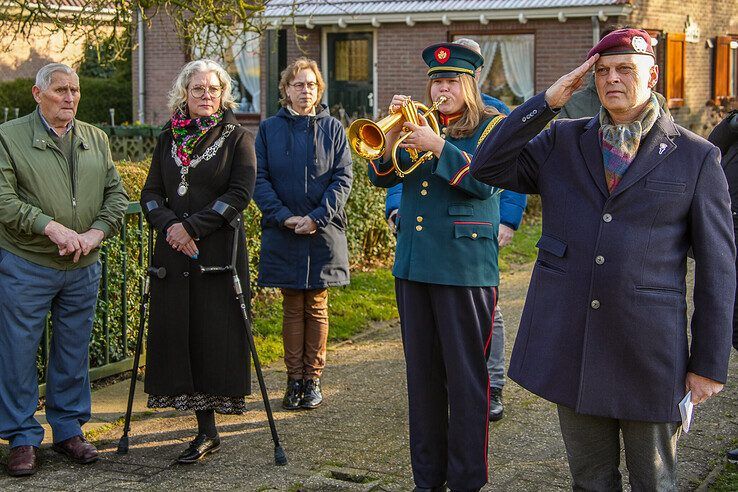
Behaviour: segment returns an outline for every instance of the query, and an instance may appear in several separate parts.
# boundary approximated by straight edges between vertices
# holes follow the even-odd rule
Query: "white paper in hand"
[[[691,401],[691,391],[689,391],[684,398],[679,404],[679,408],[681,416],[682,422],[682,430],[686,433],[688,433],[690,429],[693,413],[694,404]]]

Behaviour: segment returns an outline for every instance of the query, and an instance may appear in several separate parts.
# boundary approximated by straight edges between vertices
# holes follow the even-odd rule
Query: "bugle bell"
[[[445,101],[446,97],[442,96],[429,108],[421,103],[414,101],[410,98],[406,99],[399,111],[393,111],[387,116],[375,122],[369,119],[357,119],[349,127],[347,137],[352,149],[359,155],[368,160],[373,160],[381,157],[386,149],[386,136],[389,131],[396,126],[408,122],[418,125],[421,118],[425,118],[435,133],[440,135],[440,129],[435,114],[439,105]],[[403,134],[395,142],[392,149],[392,168],[398,176],[403,177],[413,171],[421,164],[432,157],[433,153],[429,151],[422,155],[415,149],[408,149],[412,165],[406,170],[401,169],[399,164],[398,151],[400,144],[413,133],[403,130]]]

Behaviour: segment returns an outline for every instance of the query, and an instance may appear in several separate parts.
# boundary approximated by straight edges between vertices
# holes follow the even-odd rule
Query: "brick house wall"
[[[631,25],[668,32],[683,33],[688,14],[701,29],[700,38],[697,43],[686,43],[685,88],[685,103],[683,107],[673,109],[672,113],[676,121],[683,126],[699,134],[706,135],[717,121],[709,118],[709,113],[706,109],[706,103],[712,98],[713,82],[713,68],[714,48],[707,47],[707,40],[730,34],[738,34],[738,0],[724,0],[708,2],[696,0],[644,0],[638,9],[631,14],[629,21]]]
[[[170,116],[167,106],[167,96],[177,75],[182,67],[189,59],[186,48],[176,34],[173,21],[161,12],[153,17],[150,28],[146,28],[144,44],[144,87],[145,117],[144,122],[150,124],[163,124]],[[133,51],[132,61],[133,93],[133,109],[134,119],[138,119],[138,64],[139,48]],[[133,33],[135,41],[138,33]]]
[[[523,25],[517,21],[492,21],[485,25],[475,22],[452,22],[448,27],[439,22],[418,23],[411,27],[404,24],[383,23],[378,29],[371,26],[351,26],[352,30],[365,29],[375,33],[377,87],[376,104],[381,113],[395,93],[409,94],[423,101],[427,82],[425,65],[420,56],[422,49],[433,43],[450,39],[453,35],[474,34],[535,34],[535,92],[542,91],[559,77],[579,64],[592,44],[592,18],[571,18],[562,23],[556,19],[530,20]],[[707,47],[706,41],[720,35],[738,34],[738,0],[723,0],[706,2],[698,0],[641,0],[629,17],[611,18],[599,23],[600,30],[611,24],[626,24],[669,33],[683,33],[688,14],[701,27],[700,42],[686,44],[685,93],[685,106],[673,110],[675,121],[703,135],[709,131],[711,124],[705,105],[712,98],[714,49]],[[153,117],[160,119],[165,114],[166,94],[178,69],[187,60],[182,47],[177,40],[172,27],[163,16],[157,16],[146,40],[147,100],[146,104],[147,122]],[[321,54],[322,28],[317,26],[312,29],[286,27],[286,58],[288,63],[299,56],[308,56],[322,63]],[[261,108],[267,104],[267,76],[261,78]],[[266,67],[266,45],[262,42],[262,67]],[[137,92],[135,85],[137,64],[134,59],[134,99]],[[342,32],[334,26],[329,32]],[[662,35],[660,42],[666,43]]]

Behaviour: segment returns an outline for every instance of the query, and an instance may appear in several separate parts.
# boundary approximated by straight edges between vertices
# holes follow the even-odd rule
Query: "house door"
[[[373,33],[328,33],[328,101],[332,116],[339,118],[345,125],[360,117],[372,117],[374,104],[373,83]]]

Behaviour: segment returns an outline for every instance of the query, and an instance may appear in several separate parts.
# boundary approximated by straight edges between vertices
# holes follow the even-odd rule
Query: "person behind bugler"
[[[613,490],[621,489],[619,433],[623,436],[629,479],[633,490],[676,490],[677,450],[681,416],[678,404],[690,390],[692,403],[699,404],[718,393],[726,380],[731,338],[735,285],[735,248],[728,190],[717,147],[676,124],[662,112],[652,91],[659,74],[648,32],[625,28],[608,34],[590,51],[586,62],[513,111],[474,156],[471,173],[482,182],[524,193],[541,194],[543,215],[539,251],[510,363],[509,376],[530,391],[556,404],[574,489]],[[542,131],[580,85],[592,66],[602,109],[593,119],[553,121],[549,129]],[[688,343],[686,292],[687,251],[692,248],[695,260],[694,311]]]
[[[436,134],[427,123],[397,125],[387,133],[386,148],[391,149],[400,135],[401,125],[412,132],[402,145],[404,149],[414,149],[421,153],[432,152],[432,158],[401,178],[393,170],[389,150],[377,161],[369,162],[369,178],[376,186],[388,188],[402,181],[403,187],[397,222],[398,238],[393,271],[406,363],[408,389],[411,463],[417,491],[479,490],[488,480],[487,462],[489,409],[489,380],[486,366],[499,281],[498,252],[499,197],[497,190],[469,176],[469,164],[479,142],[503,119],[496,110],[484,105],[474,78],[475,70],[484,63],[482,56],[470,49],[453,43],[441,43],[427,47],[422,54],[428,68],[427,100],[437,102],[443,97],[447,99],[437,107],[442,135]],[[391,110],[398,110],[409,97],[395,94],[391,102]],[[404,150],[400,154],[400,166],[409,166],[409,154]]]
[[[36,357],[47,314],[51,310],[52,331],[46,383],[46,416],[53,433],[53,449],[78,463],[90,463],[99,459],[96,448],[85,440],[81,428],[91,417],[91,400],[89,376],[89,345],[101,271],[98,251],[102,240],[118,231],[129,202],[112,159],[107,136],[100,130],[75,118],[81,95],[79,78],[71,67],[53,62],[39,69],[32,91],[38,106],[31,114],[0,125],[0,438],[10,441],[7,471],[12,476],[32,475],[38,468],[37,451],[44,437],[44,430],[34,416],[39,400]]]

